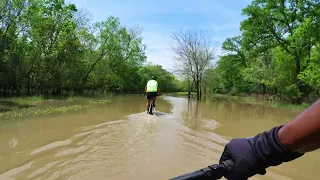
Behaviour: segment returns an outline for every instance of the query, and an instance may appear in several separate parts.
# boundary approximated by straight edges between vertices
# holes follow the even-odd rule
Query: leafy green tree
[[[120,23],[119,19],[112,16],[108,17],[105,21],[91,23],[87,15],[84,11],[79,11],[74,4],[69,4],[62,0],[55,0],[51,1],[43,0],[0,0],[1,9],[0,26],[0,91],[2,96],[27,94],[26,95],[42,94],[40,95],[59,95],[72,92],[81,93],[100,91],[106,91],[118,93],[125,92],[136,92],[140,89],[139,84],[141,82],[138,71],[146,60],[145,51],[145,46],[142,42],[141,31],[140,27],[127,28]]]
[[[221,57],[214,68],[207,71],[206,75],[208,90],[214,93],[249,94],[262,94],[270,96],[276,96],[284,100],[290,101],[294,103],[301,103],[303,99],[307,100],[312,95],[314,98],[319,92],[319,61],[319,40],[320,21],[319,0],[254,0],[251,4],[242,10],[242,14],[246,16],[245,20],[241,22],[241,35],[231,38],[227,38],[223,44],[222,48],[226,54]],[[210,84],[209,81],[216,81]]]
[[[308,66],[308,62],[305,57],[309,54],[312,47],[319,41],[319,37],[318,33],[320,20],[319,4],[319,0],[254,0],[249,6],[243,9],[242,13],[248,17],[248,18],[241,23],[241,28],[245,46],[248,49],[253,48],[257,48],[261,51],[265,51],[269,48],[280,47],[294,59],[295,77],[294,81],[295,85],[290,86],[296,86],[289,89],[297,89],[295,97],[298,103],[301,103],[301,97],[303,89],[302,83],[298,77],[302,70],[305,70],[301,67]]]
[[[149,80],[150,80],[152,76],[156,76],[157,78],[157,80],[161,89],[161,92],[175,92],[179,90],[178,81],[174,75],[166,70],[161,67],[163,66],[158,65],[146,64],[146,65],[139,69],[139,74],[141,78],[141,81],[140,86],[142,91],[144,91],[144,88]]]

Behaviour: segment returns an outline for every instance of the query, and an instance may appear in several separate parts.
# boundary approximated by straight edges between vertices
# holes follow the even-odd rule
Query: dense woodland
[[[254,0],[251,4],[242,10],[242,13],[246,19],[240,23],[241,36],[227,38],[223,44],[224,54],[213,68],[208,69],[205,73],[205,81],[203,85],[206,92],[239,95],[265,94],[270,97],[290,101],[297,104],[303,101],[312,101],[319,97],[320,89],[320,0]]]
[[[0,96],[32,95],[59,95],[69,93],[88,93],[99,91],[121,93],[129,93],[143,92],[146,82],[153,75],[158,75],[162,91],[177,91],[177,81],[174,75],[156,65],[146,64],[146,57],[145,53],[146,45],[142,44],[141,29],[138,25],[130,28],[121,24],[119,19],[112,16],[101,22],[91,22],[86,12],[78,9],[74,4],[68,4],[61,0],[0,0]]]
[[[175,76],[158,65],[146,64],[147,58],[145,54],[146,45],[142,43],[142,28],[138,26],[128,27],[121,24],[118,18],[111,16],[100,22],[92,22],[86,12],[78,9],[74,4],[68,4],[61,0],[0,0],[0,96],[37,95],[59,95],[69,93],[90,93],[98,91],[120,93],[142,93],[146,82],[153,75],[158,76],[162,91],[170,92],[184,90],[188,90],[188,80],[178,81]],[[287,100],[296,103],[313,100],[320,95],[320,5],[319,0],[254,0],[251,4],[242,10],[245,20],[240,23],[241,35],[226,39],[222,47],[224,53],[214,65],[207,63],[207,67],[201,67],[198,80],[200,92],[237,95],[265,95],[273,99]],[[207,51],[199,50],[202,60],[204,52],[212,52],[207,47]],[[198,64],[196,59],[188,64]],[[211,54],[207,59],[213,59]],[[190,74],[188,70],[184,73]]]

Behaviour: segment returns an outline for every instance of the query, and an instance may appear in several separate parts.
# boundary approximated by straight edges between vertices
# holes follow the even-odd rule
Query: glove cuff
[[[257,159],[261,161],[265,168],[267,168],[270,166],[276,166],[282,164],[280,163],[291,161],[297,158],[302,156],[304,153],[293,152],[286,149],[281,143],[278,137],[278,132],[282,127],[283,125],[272,128],[270,131],[268,131],[264,132],[254,137],[248,139],[249,142],[252,148],[253,152]]]

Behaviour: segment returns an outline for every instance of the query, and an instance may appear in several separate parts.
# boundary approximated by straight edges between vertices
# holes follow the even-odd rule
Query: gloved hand
[[[249,140],[243,138],[241,139],[233,139],[226,145],[223,153],[220,159],[220,163],[227,160],[231,159],[232,160],[234,164],[230,175],[224,177],[228,179],[229,180],[246,180],[250,177],[255,175],[258,174],[264,175],[266,172],[265,167],[261,161],[254,155],[252,147],[250,145]]]
[[[278,138],[277,134],[279,130],[282,126],[278,126],[270,130],[270,131],[259,134],[256,136],[249,138],[232,139],[225,147],[224,151],[220,159],[220,163],[227,160],[231,159],[234,163],[230,174],[224,177],[230,180],[247,180],[248,178],[258,174],[264,175],[266,173],[266,169],[270,166],[276,166],[284,162],[291,161],[303,155],[303,153],[292,152],[285,149],[281,144]]]

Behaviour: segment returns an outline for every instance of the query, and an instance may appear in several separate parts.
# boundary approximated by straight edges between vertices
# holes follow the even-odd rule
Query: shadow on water
[[[153,114],[154,115],[159,117],[160,116],[169,115],[167,113],[154,111]]]

